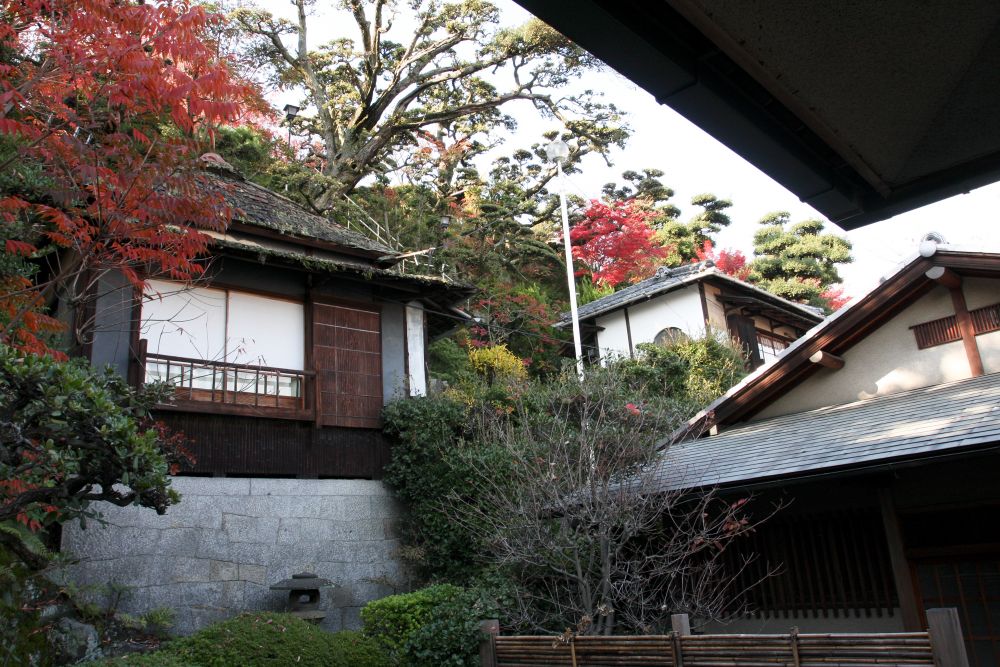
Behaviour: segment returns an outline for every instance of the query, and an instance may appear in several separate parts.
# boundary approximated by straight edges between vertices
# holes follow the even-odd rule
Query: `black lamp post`
[[[290,104],[286,104],[283,110],[285,113],[285,120],[288,125],[288,143],[291,148],[291,123],[297,116],[300,110],[300,107]]]

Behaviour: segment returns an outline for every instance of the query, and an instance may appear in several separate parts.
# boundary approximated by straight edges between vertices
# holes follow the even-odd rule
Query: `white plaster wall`
[[[968,378],[970,371],[963,344],[959,341],[919,350],[911,326],[955,314],[948,289],[939,286],[842,355],[846,366],[838,370],[823,368],[753,418],[755,420],[868,398]],[[980,279],[965,281],[964,292],[970,309],[997,302],[1000,298],[1000,281]],[[1000,333],[996,332],[975,337],[987,372],[1000,372]]]
[[[91,521],[85,530],[73,523],[64,527],[61,550],[81,560],[67,569],[66,576],[83,586],[106,586],[113,583],[128,587],[119,609],[137,615],[161,606],[176,610],[177,632],[183,635],[243,611],[283,610],[288,592],[270,591],[269,586],[298,572],[308,571],[335,582],[336,587],[323,591],[321,607],[329,612],[322,626],[330,630],[360,627],[359,609],[367,602],[406,589],[408,581],[397,555],[399,544],[399,508],[386,486],[378,481],[174,477],[173,485],[183,497],[162,516],[147,508],[121,508],[105,504],[100,507],[108,526]]]
[[[667,327],[678,327],[692,337],[701,336],[706,328],[698,285],[691,285],[686,287],[632,306],[628,306],[633,348],[641,343],[651,343],[658,332]],[[596,319],[596,324],[605,329],[598,332],[598,343],[602,358],[617,356],[629,356],[628,336],[623,309]]]
[[[793,613],[787,618],[739,618],[726,623],[712,622],[699,624],[693,623],[698,631],[708,634],[788,634],[794,626],[802,633],[867,633],[904,632],[900,610],[896,608],[891,616],[883,612],[882,616],[873,613],[868,617],[862,609],[856,617],[853,612],[847,617],[833,617],[832,611],[828,617],[816,617],[812,614]]]

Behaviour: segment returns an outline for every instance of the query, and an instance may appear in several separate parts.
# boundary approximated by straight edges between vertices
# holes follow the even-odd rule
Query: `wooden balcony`
[[[314,373],[307,371],[146,353],[145,345],[140,344],[138,375],[143,383],[166,382],[174,387],[173,401],[158,407],[162,409],[221,414],[274,417],[292,419],[314,419]]]

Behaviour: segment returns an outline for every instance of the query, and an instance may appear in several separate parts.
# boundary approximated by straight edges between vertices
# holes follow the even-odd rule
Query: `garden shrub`
[[[402,554],[412,565],[417,575],[425,579],[440,577],[462,580],[473,567],[475,545],[463,531],[439,511],[438,503],[456,489],[473,494],[466,469],[455,460],[454,449],[461,446],[468,421],[468,407],[446,396],[435,396],[395,401],[384,412],[384,431],[392,442],[392,460],[386,468],[384,478],[407,508],[407,519],[404,524],[403,537],[406,547]]]
[[[190,636],[169,642],[156,652],[140,656],[131,655],[95,664],[91,667],[132,667],[283,667],[290,664],[299,667],[384,667],[389,664],[386,656],[375,641],[357,632],[347,631],[329,633],[314,625],[288,614],[268,613],[251,613],[212,625]]]
[[[397,659],[402,655],[405,646],[410,636],[427,622],[432,611],[435,607],[451,600],[462,590],[458,587],[448,584],[427,587],[410,593],[394,595],[369,602],[361,611],[365,635],[374,638],[389,655]]]
[[[411,593],[392,596],[371,602],[362,611],[365,633],[379,642],[396,664],[412,667],[436,667],[441,666],[472,667],[478,664],[479,624],[481,619],[497,616],[496,603],[481,589],[465,589],[447,584],[428,587]]]
[[[505,344],[470,349],[468,353],[469,361],[473,369],[480,375],[486,378],[490,385],[496,380],[522,380],[527,378],[527,371],[522,360],[512,353]]]
[[[623,359],[617,363],[631,389],[644,395],[657,394],[688,402],[695,409],[702,407],[724,393],[746,374],[745,362],[739,349],[727,336],[710,332],[701,338],[680,340],[667,345],[644,343],[637,345],[638,355],[636,359]]]

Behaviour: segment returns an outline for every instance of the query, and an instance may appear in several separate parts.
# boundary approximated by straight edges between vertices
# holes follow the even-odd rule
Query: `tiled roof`
[[[209,173],[225,188],[226,199],[229,204],[240,210],[237,220],[246,224],[263,228],[292,237],[302,237],[332,243],[343,247],[381,255],[395,255],[394,250],[358,232],[351,230],[324,217],[311,212],[284,196],[242,178],[233,173],[225,173],[222,169],[216,168]]]
[[[812,322],[818,322],[823,316],[822,312],[807,306],[789,301],[722,273],[715,269],[713,262],[707,261],[673,268],[662,268],[652,277],[579,307],[579,317],[581,321],[599,316],[640,301],[645,300],[709,276],[725,281],[759,295],[789,311],[796,313]],[[557,328],[570,325],[570,314],[564,313],[556,324]]]
[[[827,473],[839,470],[869,467],[907,459],[955,452],[965,448],[1000,443],[1000,372],[974,378],[762,420],[728,430],[718,435],[675,444],[665,451],[655,470],[655,487],[665,490],[705,486],[755,484],[771,480]]]

